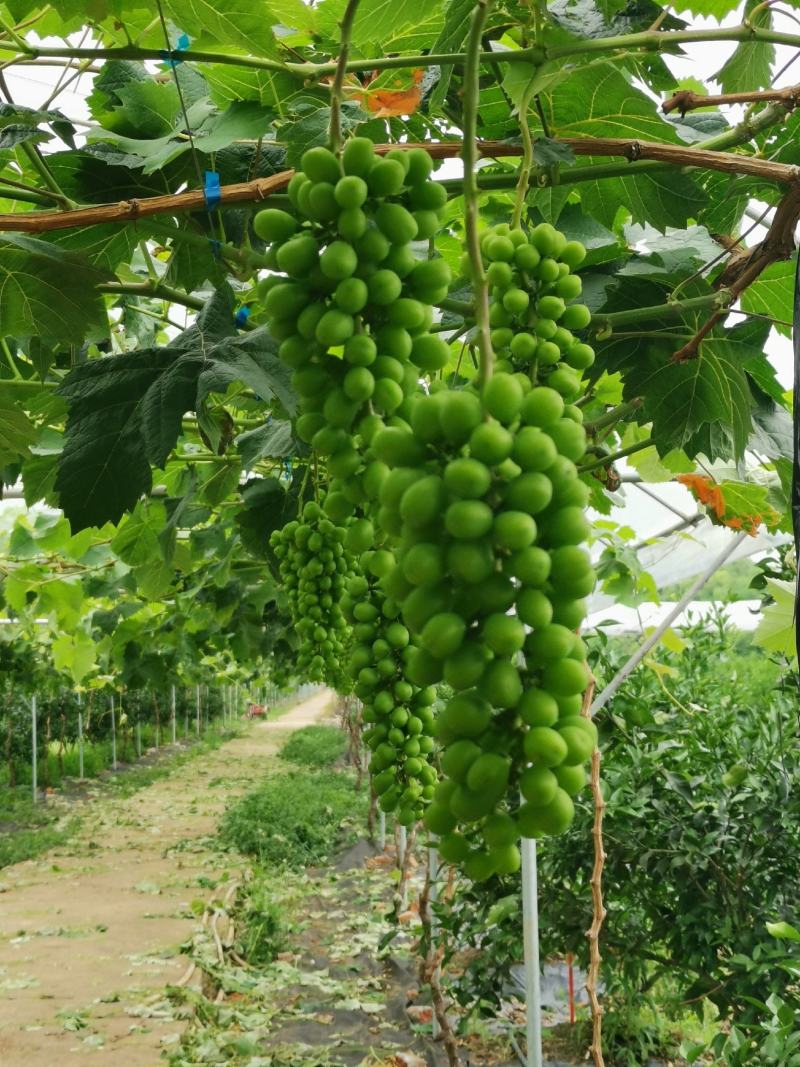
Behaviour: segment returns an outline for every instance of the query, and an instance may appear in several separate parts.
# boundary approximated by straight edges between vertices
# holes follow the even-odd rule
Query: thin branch
[[[479,224],[479,190],[477,182],[478,143],[477,132],[477,119],[480,89],[480,48],[482,37],[492,0],[478,0],[472,11],[464,72],[463,99],[463,141],[461,153],[464,167],[463,184],[465,207],[465,220],[466,242],[473,282],[477,333],[480,361],[480,380],[484,384],[491,378],[494,356],[490,334],[488,285],[481,255]]]
[[[793,110],[800,102],[800,84],[785,88],[711,95],[700,94],[689,90],[681,90],[662,103],[661,109],[666,115],[676,110],[682,115],[690,111],[706,107],[715,107],[735,104],[759,102],[781,102],[789,110]]]
[[[349,56],[350,40],[354,22],[360,0],[349,0],[340,25],[340,53],[333,82],[331,86],[331,95],[329,137],[332,150],[339,155],[342,145],[341,109],[348,56]]]
[[[585,424],[585,431],[590,435],[603,428],[611,426],[633,414],[640,408],[643,402],[643,398],[637,397],[628,402],[618,405],[597,418]]]
[[[530,63],[582,55],[593,55],[623,51],[672,52],[681,45],[716,41],[777,43],[800,49],[800,36],[746,23],[739,26],[670,31],[650,30],[615,36],[577,40],[554,46],[479,52],[480,63]],[[4,41],[4,51],[17,53],[20,62],[35,62],[41,59],[103,60],[123,59],[164,61],[162,50],[132,46],[100,48],[48,47]],[[183,60],[194,62],[240,66],[294,75],[302,79],[327,77],[335,74],[337,62],[285,62],[254,56],[190,49],[180,53]],[[421,53],[363,58],[346,63],[346,72],[370,72],[378,70],[462,64],[466,58],[465,52]]]
[[[172,303],[177,303],[191,309],[200,310],[205,306],[205,301],[201,298],[192,296],[180,290],[158,282],[145,281],[140,283],[134,282],[114,282],[102,283],[96,288],[103,293],[118,295],[135,295],[165,300]]]
[[[621,168],[615,165],[606,171],[602,166],[581,169],[569,168],[561,172],[560,182],[595,179],[618,174],[636,174],[645,165],[647,169],[659,168],[661,163],[681,167],[688,166],[739,174],[747,174],[794,188],[800,186],[800,168],[744,155],[694,147],[619,139],[565,138],[558,142],[569,146],[578,155],[595,156],[622,156],[631,162]],[[128,223],[144,217],[204,210],[205,198],[202,188],[180,193],[126,200],[113,204],[94,206],[56,213],[40,212],[0,215],[0,230],[37,233],[104,223]],[[221,199],[223,204],[258,202],[285,189],[294,172],[287,170],[265,178],[222,186]],[[463,153],[462,141],[435,142],[377,145],[376,150],[380,155],[392,150],[423,147],[436,159],[453,158]],[[494,141],[473,142],[474,156],[497,158],[523,155],[523,146]],[[512,187],[517,184],[517,174],[476,176],[477,188]],[[550,184],[550,177],[536,173],[531,183],[541,186]],[[456,180],[457,192],[462,193],[462,181]],[[444,182],[445,188],[452,188],[452,183]]]
[[[586,473],[601,467],[607,467],[621,459],[655,445],[654,438],[648,438],[642,441],[609,455],[604,455],[593,461],[580,465],[578,469],[580,473]]]

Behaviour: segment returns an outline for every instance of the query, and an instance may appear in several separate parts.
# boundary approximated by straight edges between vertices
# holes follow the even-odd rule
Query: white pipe
[[[174,683],[171,687],[171,719],[172,741],[172,745],[176,744],[176,691]]]
[[[537,865],[536,840],[524,837],[521,842],[522,864],[523,916],[523,938],[525,973],[527,1050],[526,1067],[542,1067],[543,1061],[541,1022],[541,999],[539,945]]]
[[[438,931],[438,922],[433,907],[438,897],[439,856],[437,848],[433,846],[428,848],[429,893],[430,913],[431,952],[434,950]],[[440,1026],[435,1011],[432,1011],[432,1038],[437,1041],[440,1036]],[[434,978],[438,978],[440,969],[438,964],[434,972]]]
[[[590,711],[592,715],[596,714],[608,701],[659,640],[676,618],[682,613],[698,592],[723,565],[748,534],[740,532],[714,560],[710,566],[695,580],[684,595],[674,606],[657,627],[623,666],[600,694],[593,701]]]
[[[78,716],[78,743],[79,765],[79,780],[84,780],[84,751],[83,730],[82,713],[79,709]]]
[[[196,732],[199,737],[201,730],[201,707],[200,686],[199,683],[196,687]]]
[[[32,742],[32,790],[33,802],[37,803],[37,699],[34,694],[31,699]]]
[[[115,711],[115,703],[114,696],[112,693],[110,700],[111,724],[112,756],[112,767],[115,771],[117,767],[116,734]]]

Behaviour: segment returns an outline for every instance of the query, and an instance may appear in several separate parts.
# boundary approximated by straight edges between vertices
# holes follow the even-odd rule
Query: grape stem
[[[601,467],[607,467],[621,459],[655,445],[655,439],[651,437],[609,455],[605,455],[600,457],[596,460],[580,465],[578,468],[579,473],[586,473]]]
[[[511,224],[513,228],[520,228],[522,215],[530,183],[530,178],[533,165],[533,145],[528,118],[528,113],[536,82],[536,74],[531,81],[522,96],[518,110],[523,148],[523,157],[518,172],[514,210]]]
[[[624,419],[629,415],[635,413],[641,406],[643,402],[643,398],[637,397],[629,402],[616,406],[596,419],[586,423],[585,427],[587,434],[592,434],[596,431],[612,425]]]
[[[480,49],[482,37],[492,0],[478,0],[471,15],[464,71],[463,98],[463,137],[462,156],[464,167],[463,184],[465,204],[465,225],[467,249],[474,283],[477,336],[480,357],[479,380],[484,385],[491,377],[494,358],[490,333],[488,285],[483,265],[480,243],[479,222],[479,192],[477,178],[478,144],[477,121],[480,87]]]
[[[341,152],[342,142],[341,109],[350,44],[350,40],[359,0],[349,0],[340,25],[340,51],[331,88],[331,97],[329,135],[330,147],[338,156]]]

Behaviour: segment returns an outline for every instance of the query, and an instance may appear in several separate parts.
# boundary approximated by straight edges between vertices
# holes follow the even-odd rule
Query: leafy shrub
[[[795,915],[800,907],[800,770],[798,766],[796,705],[790,697],[777,691],[778,668],[719,622],[715,629],[693,628],[682,652],[659,651],[653,669],[638,669],[597,719],[602,733],[604,790],[607,802],[604,892],[609,912],[603,939],[609,991],[622,997],[643,996],[663,977],[675,987],[675,1002],[701,1010],[704,998],[712,1001],[722,1015],[747,1020],[753,997],[764,1004],[772,992],[782,994],[790,978],[779,964],[782,954],[766,931],[767,920]],[[585,932],[591,920],[591,800],[586,796],[569,834],[541,852],[541,881],[546,887],[542,923],[546,952],[572,951],[585,961]],[[619,645],[600,637],[596,643],[595,673],[607,680],[626,658]]]
[[[280,751],[281,758],[303,766],[320,768],[334,764],[344,755],[346,748],[346,738],[342,730],[337,727],[325,725],[312,725],[293,732]]]
[[[293,771],[274,776],[233,804],[225,813],[220,828],[220,836],[224,845],[254,856],[264,864],[297,869],[326,861],[341,840],[345,829],[363,821],[366,810],[365,795],[354,791],[353,781],[349,776],[336,772]]]

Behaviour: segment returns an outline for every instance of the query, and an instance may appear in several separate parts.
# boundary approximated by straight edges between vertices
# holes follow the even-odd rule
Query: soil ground
[[[214,833],[219,816],[230,798],[243,792],[263,776],[265,759],[275,753],[289,731],[324,719],[332,713],[333,697],[325,691],[306,699],[275,721],[254,724],[244,735],[176,769],[174,773],[125,799],[96,796],[83,810],[80,830],[68,845],[0,872],[0,1064],[4,1067],[47,1067],[85,1060],[100,1067],[152,1067],[159,1062],[166,1030],[139,1017],[143,1001],[180,977],[187,967],[179,947],[193,934],[198,913],[225,872],[206,840]],[[239,859],[229,856],[228,875],[235,875]],[[172,1023],[174,1038],[183,1026]]]

